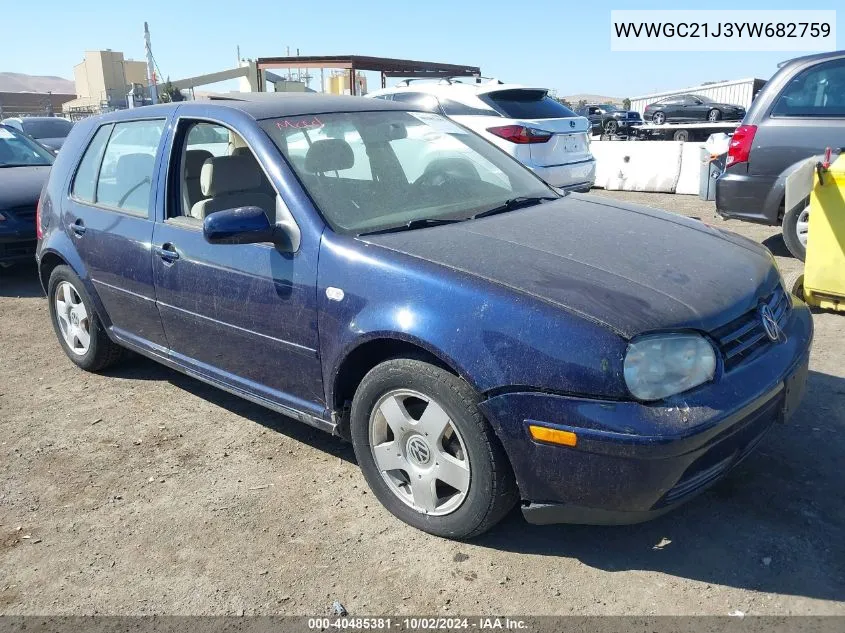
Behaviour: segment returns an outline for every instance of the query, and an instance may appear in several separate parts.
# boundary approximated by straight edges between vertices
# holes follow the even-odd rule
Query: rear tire
[[[784,214],[782,226],[782,232],[784,243],[791,254],[796,258],[803,262],[806,258],[807,228],[807,224],[809,217],[809,205],[800,204]]]
[[[684,129],[680,129],[674,132],[673,139],[674,141],[678,141],[685,142],[689,141],[690,137],[690,132]]]
[[[109,338],[80,279],[68,265],[58,265],[51,273],[48,284],[48,303],[51,320],[58,340],[69,359],[82,369],[92,372],[96,372],[106,368],[122,358],[125,351]],[[59,313],[59,305],[64,305],[68,308]]]
[[[666,116],[664,112],[655,112],[652,116],[652,122],[656,125],[663,125],[666,121]]]
[[[355,393],[351,409],[350,430],[357,461],[370,488],[382,504],[399,519],[416,528],[438,536],[455,539],[471,538],[488,530],[506,515],[518,499],[517,489],[509,461],[501,444],[477,408],[478,396],[465,381],[443,369],[418,360],[394,359],[376,366],[364,377]]]

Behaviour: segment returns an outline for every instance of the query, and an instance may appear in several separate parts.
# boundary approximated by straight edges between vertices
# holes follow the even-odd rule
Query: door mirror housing
[[[223,210],[211,213],[203,220],[203,234],[206,241],[212,244],[233,244],[272,243],[286,252],[294,252],[293,240],[286,226],[270,224],[265,210],[255,206],[248,206]]]

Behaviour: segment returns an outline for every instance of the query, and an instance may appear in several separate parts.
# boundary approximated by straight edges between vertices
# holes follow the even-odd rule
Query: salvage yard
[[[337,599],[352,614],[782,614],[845,615],[845,363],[845,316],[817,312],[807,395],[790,424],[776,427],[750,457],[714,488],[677,511],[649,523],[628,527],[529,526],[516,509],[503,523],[476,540],[463,544],[429,536],[398,521],[374,499],[356,465],[351,445],[139,357],[132,358],[101,376],[79,371],[62,352],[52,329],[33,265],[0,271],[0,429],[0,612],[7,614],[324,614]],[[597,191],[601,195],[666,209],[722,226],[765,244],[775,253],[784,275],[797,267],[775,228],[713,219],[713,204],[691,196]]]

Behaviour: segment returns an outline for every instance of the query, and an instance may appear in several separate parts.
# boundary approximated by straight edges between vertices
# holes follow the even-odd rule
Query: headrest
[[[200,184],[203,195],[210,197],[236,192],[258,189],[261,185],[261,172],[256,167],[255,162],[244,156],[231,156],[212,157],[206,160],[202,168],[200,179]]]
[[[188,150],[185,154],[185,175],[189,178],[199,178],[204,162],[208,159],[213,157],[212,153],[206,150]]]
[[[242,147],[237,147],[233,149],[231,155],[234,156],[252,156],[251,150],[245,146],[240,146]]]
[[[311,173],[322,173],[328,171],[343,170],[351,168],[354,164],[354,153],[349,143],[341,139],[324,139],[315,141],[307,151],[305,159],[305,170]]]
[[[138,181],[152,176],[154,164],[154,155],[143,153],[133,153],[120,156],[117,162],[115,170],[115,175],[116,181],[122,183],[132,181]]]

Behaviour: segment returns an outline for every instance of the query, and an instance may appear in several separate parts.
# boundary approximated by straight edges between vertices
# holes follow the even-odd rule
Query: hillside
[[[75,94],[75,88],[73,82],[63,78],[55,76],[34,76],[25,74],[9,72],[0,72],[0,92],[37,92],[42,93],[49,92],[65,94]]]
[[[579,103],[582,100],[590,104],[597,104],[608,103],[621,104],[623,99],[618,97],[613,97],[591,94],[577,94],[573,95],[559,95],[559,98],[564,99],[570,103],[575,104]]]

